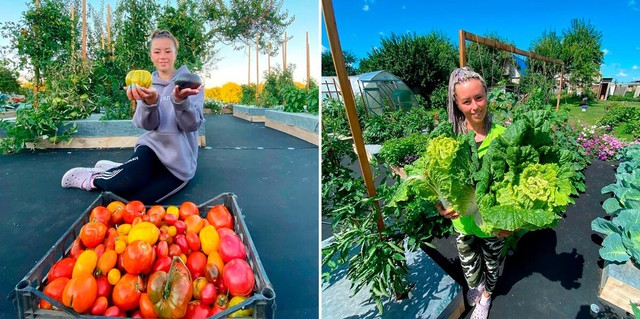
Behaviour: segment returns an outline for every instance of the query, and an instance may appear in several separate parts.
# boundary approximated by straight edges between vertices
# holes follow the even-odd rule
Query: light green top
[[[459,232],[466,235],[474,235],[483,238],[494,237],[494,234],[487,234],[481,231],[481,230],[477,225],[474,220],[474,215],[470,215],[468,216],[461,217],[454,219],[452,219],[453,227]],[[505,127],[497,124],[493,124],[489,132],[481,144],[478,149],[478,156],[481,157],[486,153],[492,140],[500,135],[505,132]]]

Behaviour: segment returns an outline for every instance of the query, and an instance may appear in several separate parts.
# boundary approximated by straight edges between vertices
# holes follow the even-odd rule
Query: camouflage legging
[[[456,244],[464,274],[467,282],[470,288],[477,288],[483,281],[485,284],[485,291],[491,294],[495,287],[499,273],[500,267],[504,260],[501,252],[506,240],[497,237],[481,238],[474,235],[464,235],[457,232]]]

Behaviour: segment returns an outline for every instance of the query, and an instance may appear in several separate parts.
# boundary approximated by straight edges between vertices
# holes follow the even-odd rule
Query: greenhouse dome
[[[413,93],[410,89],[400,78],[384,70],[372,72],[361,74],[358,79],[364,102],[368,110],[376,114],[381,114],[387,111],[393,111],[401,109],[407,109],[419,105]]]

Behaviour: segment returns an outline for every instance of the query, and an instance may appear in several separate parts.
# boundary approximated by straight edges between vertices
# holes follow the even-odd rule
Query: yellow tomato
[[[92,250],[87,249],[79,255],[78,259],[77,259],[72,272],[72,278],[75,278],[79,276],[84,274],[88,275],[93,276],[93,272],[96,267],[98,259],[96,252]]]
[[[154,245],[157,241],[160,233],[159,229],[151,222],[140,222],[132,227],[128,235],[128,241],[131,242],[138,240],[142,240],[150,244],[150,245]]]
[[[207,255],[209,255],[213,252],[218,250],[220,239],[219,235],[214,226],[210,225],[207,225],[200,230],[199,236],[201,245],[201,250]]]
[[[121,276],[119,269],[115,268],[114,268],[110,270],[107,276],[108,280],[108,282],[112,285],[114,285],[120,280]]]
[[[248,317],[252,316],[253,312],[253,310],[250,306],[246,309],[242,309],[234,312],[229,315],[230,318],[241,317]],[[235,296],[229,301],[228,308],[230,308],[241,303],[247,299],[246,297],[239,296]]]

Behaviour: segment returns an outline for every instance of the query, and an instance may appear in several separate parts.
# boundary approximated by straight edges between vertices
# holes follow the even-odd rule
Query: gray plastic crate
[[[47,282],[47,275],[50,269],[57,261],[66,256],[72,243],[78,236],[82,226],[89,221],[89,217],[92,209],[98,206],[106,206],[111,202],[117,200],[127,203],[128,201],[110,192],[103,192],[84,212],[17,285],[9,297],[17,308],[18,318],[89,318],[93,319],[110,317],[99,316],[81,315],[66,307],[44,294],[41,290]],[[275,292],[267,276],[245,223],[243,214],[237,203],[235,194],[230,193],[223,193],[199,205],[200,215],[205,218],[210,208],[216,205],[223,204],[228,208],[234,218],[234,229],[247,248],[247,259],[254,272],[255,280],[254,295],[241,303],[209,318],[213,319],[224,318],[231,313],[246,307],[253,307],[253,316],[243,318],[264,319],[269,315],[268,308],[271,308],[271,318],[275,317]],[[40,309],[38,306],[40,299],[44,299],[63,311]]]

